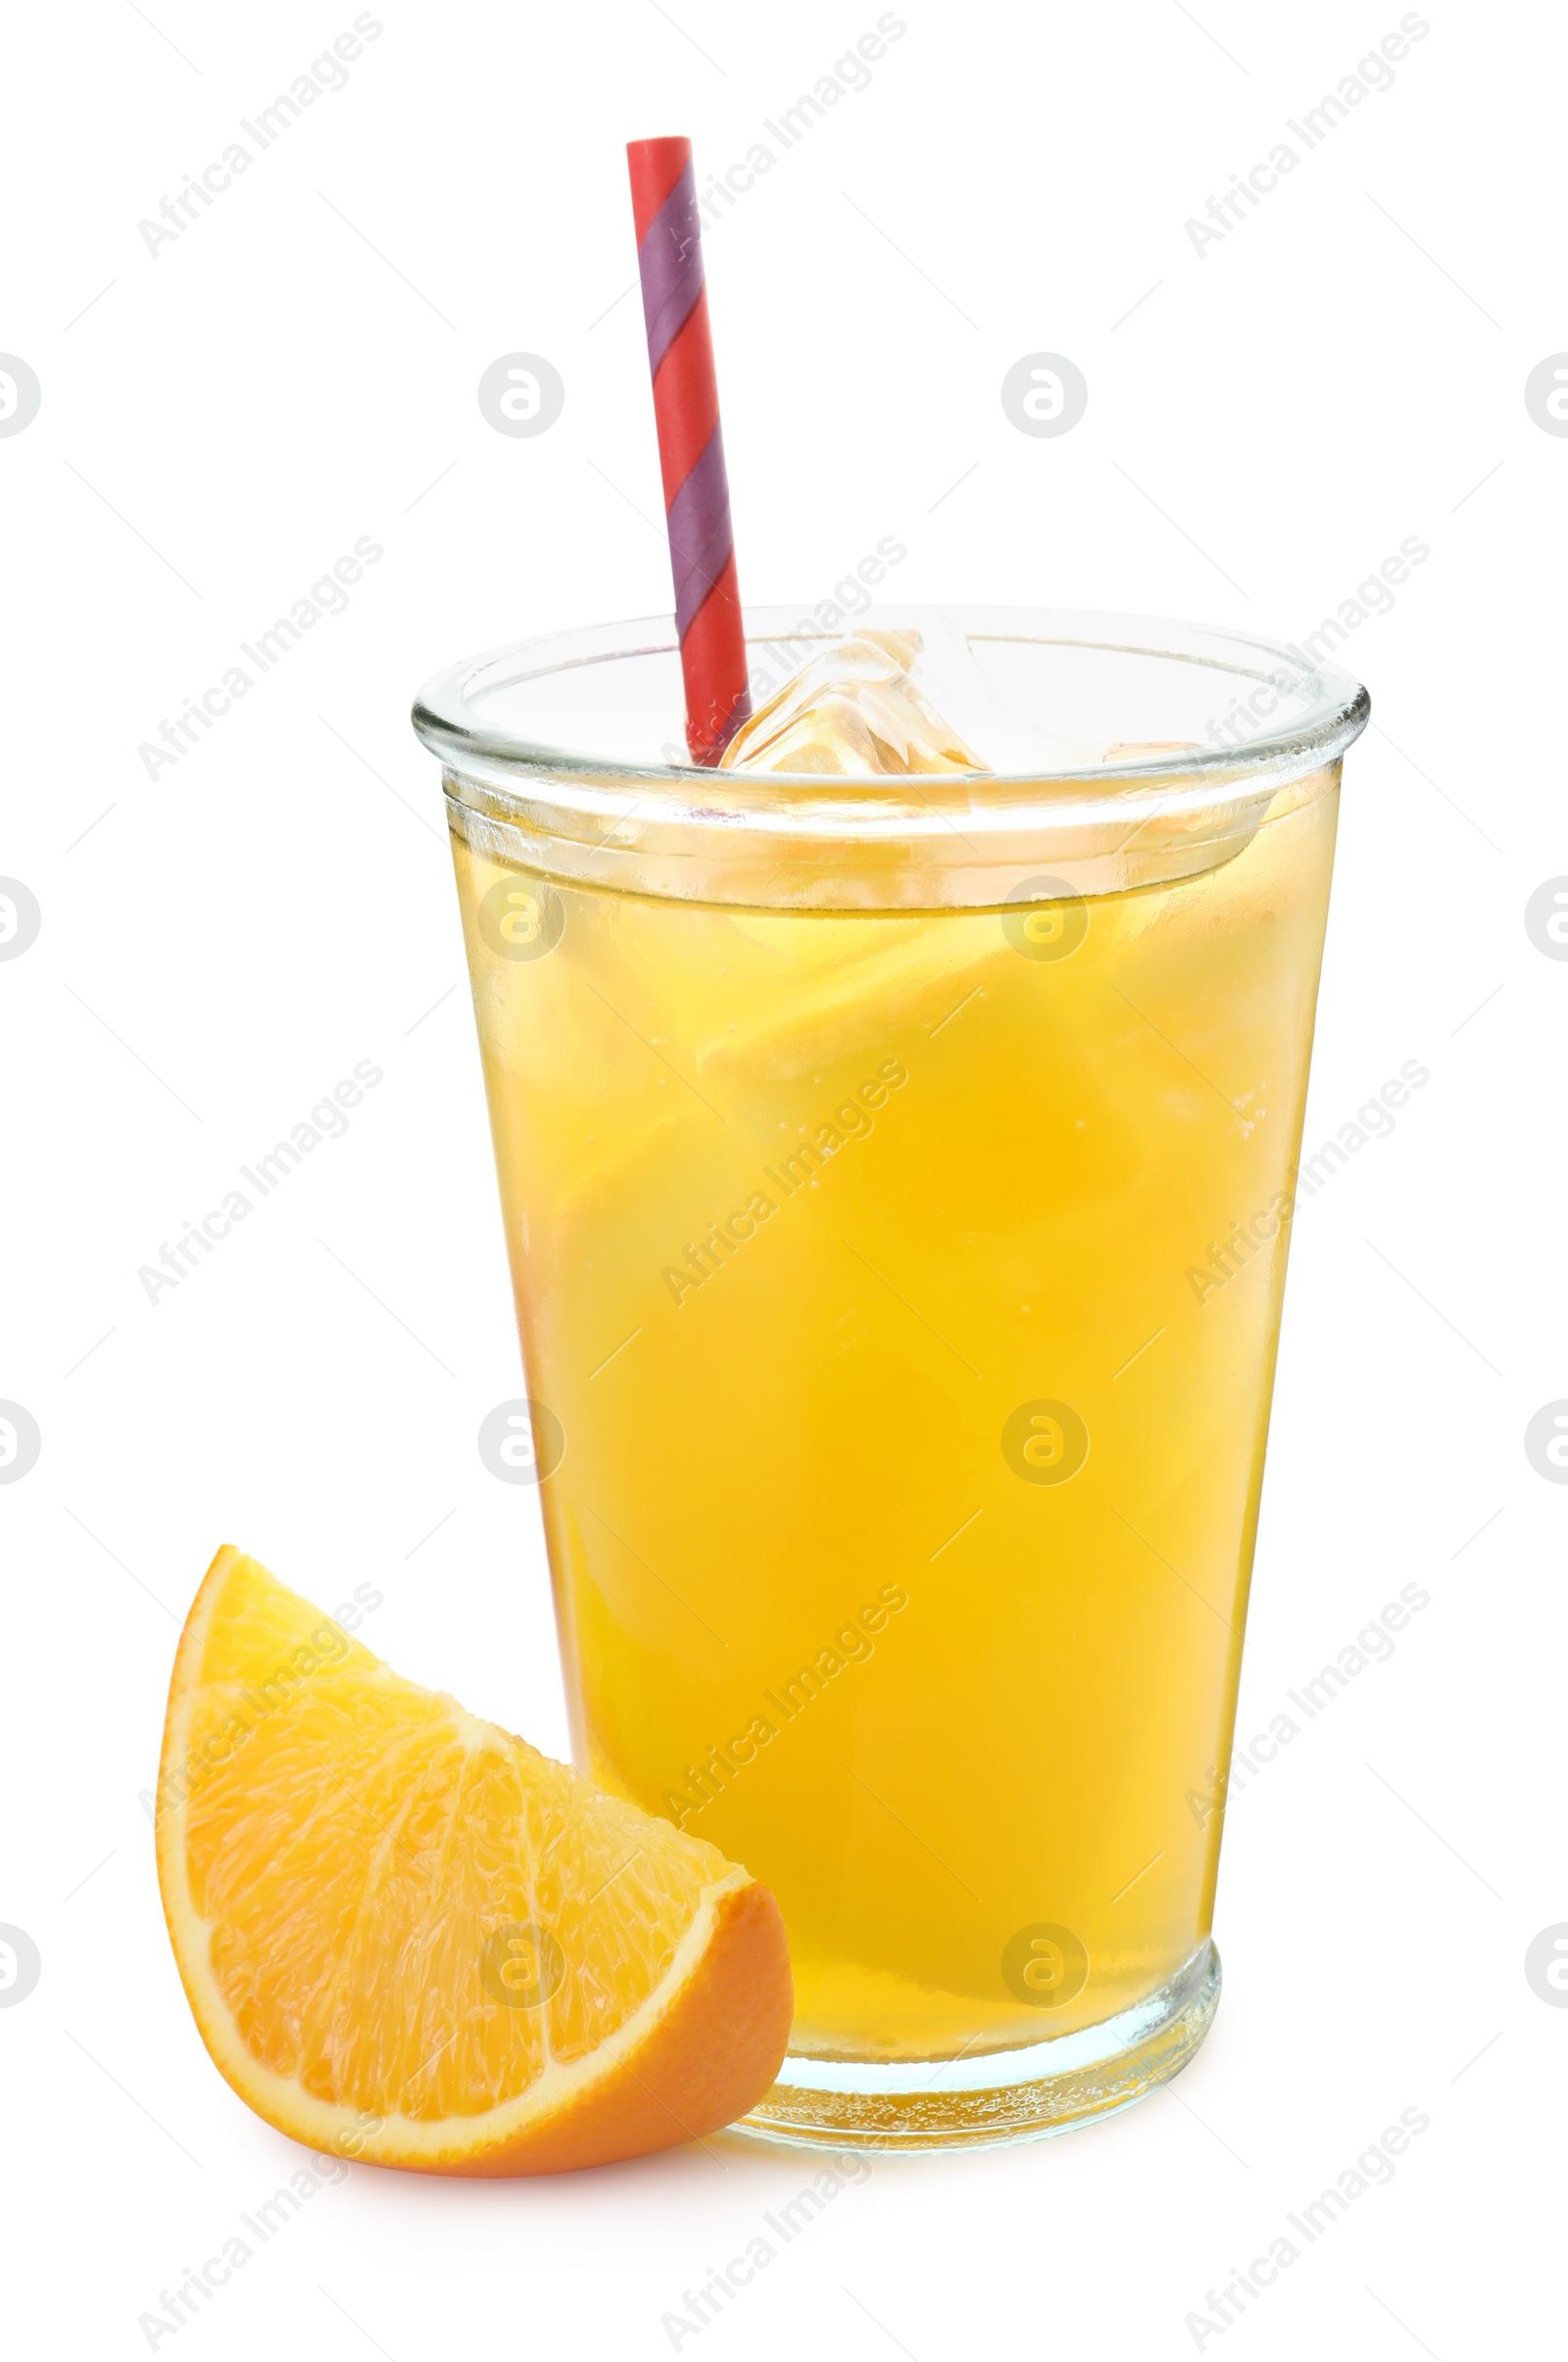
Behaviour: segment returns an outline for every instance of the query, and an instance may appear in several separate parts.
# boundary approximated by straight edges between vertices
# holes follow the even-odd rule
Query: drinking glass
[[[748,2125],[776,2139],[920,2147],[1030,2138],[1123,2106],[1180,2068],[1204,2035],[1220,1989],[1210,1924],[1345,749],[1365,725],[1366,692],[1295,649],[1149,618],[1028,611],[894,609],[860,619],[922,634],[927,694],[992,771],[854,779],[692,769],[682,754],[678,644],[669,619],[607,626],[512,647],[450,668],[422,692],[415,725],[441,760],[526,1376],[515,1431],[542,1505],[576,1762],[598,1784],[710,1840],[775,1890],[789,1933],[798,2009],[784,2072]],[[757,700],[831,637],[786,611],[749,613]]]

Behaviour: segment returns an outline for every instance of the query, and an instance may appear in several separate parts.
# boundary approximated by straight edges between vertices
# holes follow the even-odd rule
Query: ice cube
[[[940,772],[985,773],[989,768],[930,705],[910,676],[922,647],[919,632],[865,629],[851,633],[808,662],[738,730],[722,757],[721,768],[858,777]]]

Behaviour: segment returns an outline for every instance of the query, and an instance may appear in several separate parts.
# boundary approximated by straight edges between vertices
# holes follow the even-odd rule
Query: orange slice
[[[714,2131],[758,2102],[775,2077],[791,2024],[792,1989],[783,1926],[773,1895],[711,1846],[615,1798],[448,1698],[402,1680],[326,1616],[230,1547],[211,1566],[183,1629],[171,1688],[158,1796],[158,1863],[166,1918],[186,1995],[210,2054],[236,2092],[270,2125],[316,2149],[407,2169],[465,2175],[517,2175],[578,2168],[646,2153]]]

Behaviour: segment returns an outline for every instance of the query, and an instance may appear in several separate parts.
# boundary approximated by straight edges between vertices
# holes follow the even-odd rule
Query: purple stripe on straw
[[[689,162],[649,226],[638,253],[651,372],[655,371],[698,300],[705,283],[693,166]]]
[[[720,427],[715,424],[711,437],[675,495],[666,517],[676,603],[678,636],[684,639],[690,624],[722,571],[734,546]]]

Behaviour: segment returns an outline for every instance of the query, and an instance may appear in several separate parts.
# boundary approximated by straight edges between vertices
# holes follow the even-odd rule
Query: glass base
[[[787,2055],[778,2079],[760,2104],[731,2130],[778,2143],[905,2151],[1008,2143],[1046,2138],[1125,2108],[1179,2073],[1201,2043],[1217,2006],[1222,1976],[1213,1942],[1205,1941],[1172,1979],[1146,1999],[1099,2024],[1012,2050],[943,2061],[858,2062]]]

